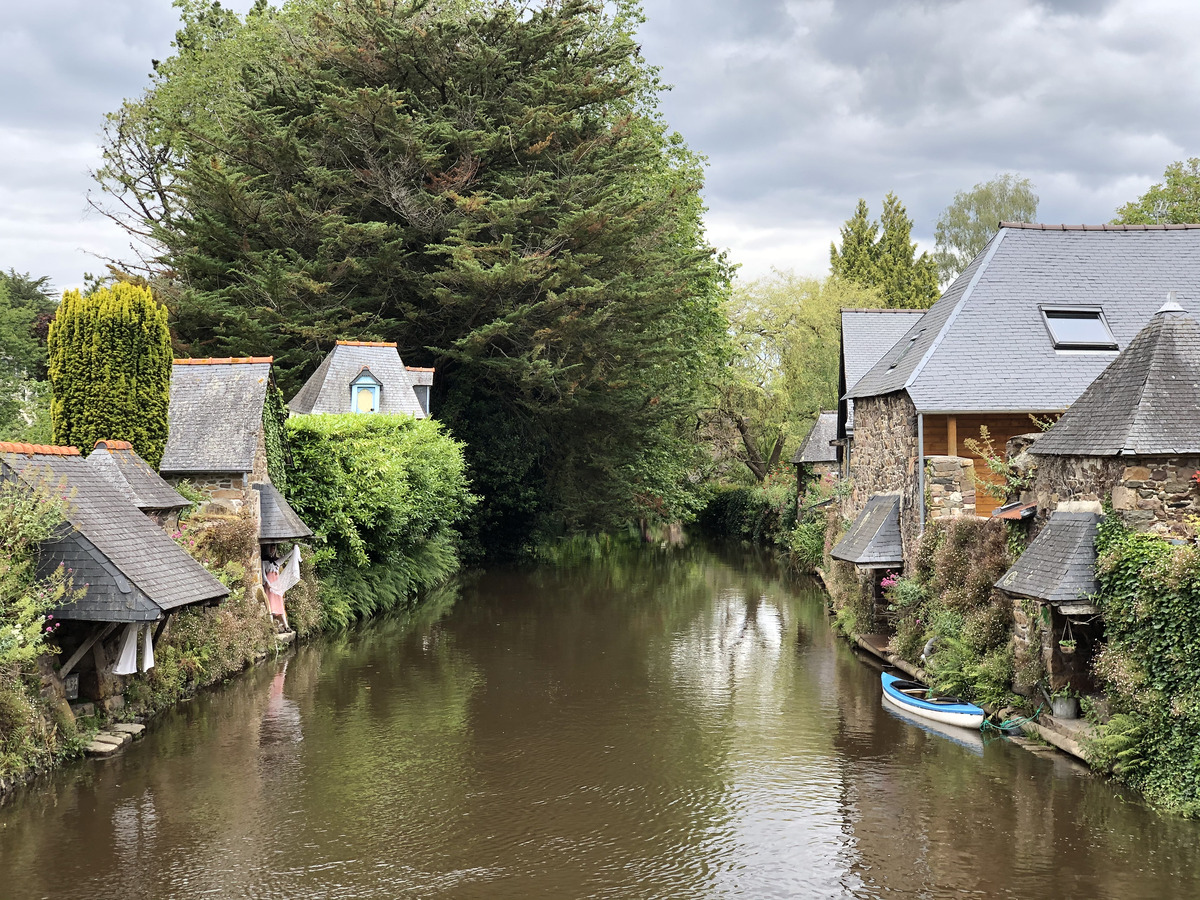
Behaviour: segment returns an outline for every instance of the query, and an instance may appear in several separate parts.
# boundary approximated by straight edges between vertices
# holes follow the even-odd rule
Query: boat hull
[[[893,685],[900,680],[884,672],[882,678],[884,700],[903,712],[939,723],[964,728],[980,728],[986,715],[983,710],[969,703],[937,704],[907,696]]]

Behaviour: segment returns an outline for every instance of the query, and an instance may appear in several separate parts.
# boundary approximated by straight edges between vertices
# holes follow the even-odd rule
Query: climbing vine
[[[286,491],[287,459],[287,443],[286,424],[288,417],[288,411],[282,392],[272,383],[267,386],[266,397],[263,410],[263,418],[268,476],[272,484],[281,491]]]

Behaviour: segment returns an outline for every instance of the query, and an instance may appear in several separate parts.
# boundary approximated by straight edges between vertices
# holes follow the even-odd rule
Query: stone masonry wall
[[[246,502],[249,484],[245,476],[235,473],[196,473],[186,477],[172,476],[165,478],[169,483],[176,487],[185,480],[203,496],[202,507],[206,508],[217,505],[222,505],[232,512],[238,512]]]
[[[1200,467],[1200,457],[1149,458],[1145,457],[1104,458],[1039,456],[1036,483],[1040,522],[1065,502],[1093,502],[1099,504],[1111,499],[1114,511],[1128,527],[1138,530],[1184,537],[1193,536],[1195,529],[1187,520],[1200,514],[1200,487],[1191,478]]]
[[[847,520],[855,518],[872,495],[883,493],[900,494],[900,524],[905,558],[909,561],[915,553],[920,529],[918,497],[919,489],[917,423],[915,408],[905,392],[863,399],[855,400],[855,429],[850,468],[852,489],[843,502],[842,513]]]
[[[973,459],[947,456],[931,456],[926,458],[927,473],[926,486],[928,496],[927,513],[930,519],[947,518],[976,515],[976,492]]]

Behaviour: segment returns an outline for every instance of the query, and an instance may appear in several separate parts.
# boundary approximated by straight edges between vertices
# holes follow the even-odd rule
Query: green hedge
[[[317,565],[323,584],[321,596],[326,627],[342,627],[354,619],[410,604],[418,591],[441,583],[459,567],[458,536],[455,528],[476,501],[467,482],[462,447],[435,420],[386,415],[295,416],[286,424],[292,464],[286,494],[297,512],[313,529],[320,547]]]
[[[789,474],[774,474],[762,483],[751,487],[720,488],[698,515],[698,523],[705,532],[715,536],[732,538],[773,545],[786,545],[796,521],[796,479]]]

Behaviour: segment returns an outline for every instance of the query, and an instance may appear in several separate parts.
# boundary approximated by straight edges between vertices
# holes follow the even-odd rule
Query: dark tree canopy
[[[890,192],[885,198],[882,215],[878,222],[872,220],[865,200],[859,199],[855,213],[841,228],[841,247],[831,243],[831,271],[834,277],[851,281],[864,287],[877,289],[886,306],[893,308],[927,308],[938,298],[937,266],[927,253],[916,254],[916,243],[910,238],[913,224],[900,200]]]
[[[437,366],[437,414],[466,442],[477,489],[485,498],[477,523],[485,543],[513,545],[536,533],[611,526],[635,516],[678,515],[687,509],[688,432],[705,374],[718,360],[725,334],[720,302],[729,282],[723,265],[705,241],[701,223],[702,164],[656,114],[658,82],[633,41],[636,8],[577,0],[540,3],[295,0],[277,11],[259,6],[245,21],[207,4],[188,3],[175,57],[160,64],[147,95],[110,116],[101,180],[111,212],[151,246],[150,265],[170,302],[180,350],[197,355],[273,354],[281,387],[293,392],[338,338],[395,340],[408,364]]]

